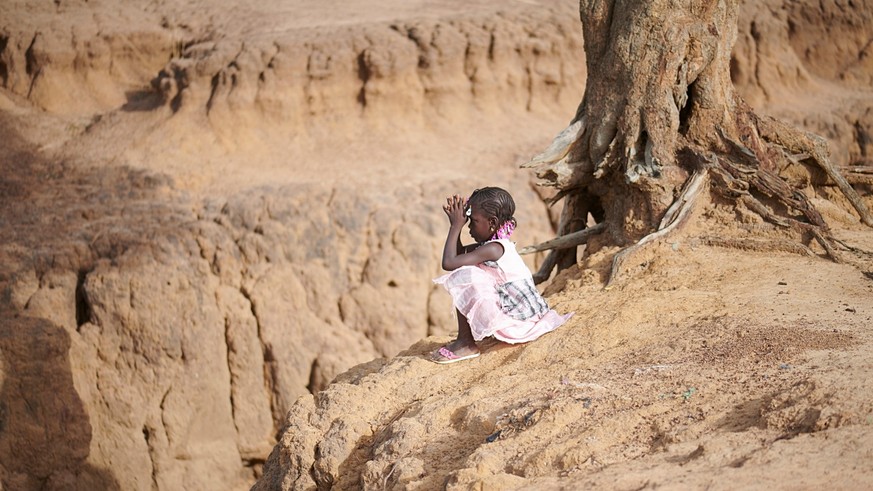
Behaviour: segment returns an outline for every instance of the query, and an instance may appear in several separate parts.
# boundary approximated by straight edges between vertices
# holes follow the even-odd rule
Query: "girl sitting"
[[[449,219],[450,225],[442,257],[442,268],[451,272],[433,280],[448,290],[457,311],[458,331],[456,339],[433,353],[431,359],[437,363],[445,364],[477,357],[480,353],[476,342],[490,336],[504,342],[516,344],[532,341],[561,325],[574,314],[560,315],[549,307],[534,285],[531,273],[509,239],[516,225],[514,200],[507,191],[495,186],[475,190],[467,201],[457,195],[449,197],[443,208]],[[477,243],[465,246],[460,241],[461,230],[469,218],[469,233]]]

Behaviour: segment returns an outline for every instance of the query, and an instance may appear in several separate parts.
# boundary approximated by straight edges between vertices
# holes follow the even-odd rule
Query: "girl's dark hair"
[[[502,226],[505,222],[510,221],[514,226],[518,225],[514,217],[515,207],[514,200],[506,190],[498,187],[486,187],[473,191],[469,198],[468,203],[472,206],[474,205],[486,214],[497,218],[498,222],[498,226]]]

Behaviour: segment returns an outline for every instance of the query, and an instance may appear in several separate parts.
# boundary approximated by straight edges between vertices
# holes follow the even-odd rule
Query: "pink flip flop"
[[[442,346],[438,351],[438,353],[443,359],[433,360],[435,363],[442,364],[447,364],[461,361],[478,357],[480,354],[479,352],[473,353],[467,355],[459,356],[447,348]]]

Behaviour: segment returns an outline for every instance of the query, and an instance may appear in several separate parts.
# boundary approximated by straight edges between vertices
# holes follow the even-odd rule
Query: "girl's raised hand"
[[[451,226],[461,226],[467,221],[465,199],[456,194],[446,199],[446,203],[443,208],[449,219]]]

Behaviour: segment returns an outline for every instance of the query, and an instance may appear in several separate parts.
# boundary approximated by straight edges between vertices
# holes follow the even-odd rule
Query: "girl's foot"
[[[431,360],[440,364],[446,364],[474,358],[479,356],[480,352],[475,343],[469,344],[465,344],[455,340],[431,354]]]

